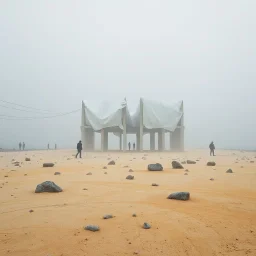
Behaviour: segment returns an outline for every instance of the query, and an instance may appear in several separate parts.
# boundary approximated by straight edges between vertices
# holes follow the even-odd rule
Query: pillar
[[[108,150],[108,132],[104,129],[102,129],[101,132],[101,151],[103,152]]]
[[[165,149],[165,131],[164,129],[160,129],[160,131],[158,133],[158,151],[164,151]]]
[[[121,152],[122,148],[122,133],[120,131],[119,140],[119,149]]]
[[[171,131],[170,133],[170,138],[169,143],[170,149],[171,151],[173,147],[172,142],[172,135],[173,135]]]
[[[126,108],[127,107],[123,108],[123,113],[122,111],[123,115],[123,123],[122,121],[123,125],[123,151],[125,152],[127,148],[127,134],[126,127],[127,129],[126,124]]]
[[[155,150],[155,132],[150,132],[150,150],[153,151]]]
[[[95,147],[95,137],[94,130],[91,128],[85,128],[85,140],[84,149],[88,151],[94,151]]]
[[[137,142],[140,142],[136,145],[140,146],[138,148],[139,151],[143,151],[143,131],[144,133],[143,128],[144,128],[143,119],[143,101],[144,100],[140,99],[140,120],[139,133],[138,138],[139,136],[139,141]]]

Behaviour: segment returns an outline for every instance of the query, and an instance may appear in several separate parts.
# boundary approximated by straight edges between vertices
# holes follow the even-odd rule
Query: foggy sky
[[[46,110],[53,112],[68,112],[80,108],[82,100],[91,99],[101,101],[106,98],[116,100],[126,98],[135,105],[140,97],[154,98],[165,101],[184,100],[185,118],[185,148],[208,147],[209,142],[213,140],[217,147],[255,149],[256,105],[255,99],[256,91],[256,38],[255,34],[256,20],[256,0],[195,0],[191,1],[153,0],[131,0],[127,1],[113,0],[92,0],[88,1],[62,0],[46,0],[42,1],[28,0],[1,0],[0,5],[0,99]],[[13,121],[1,119],[1,115],[20,116],[39,116],[40,114],[23,112],[0,107],[0,147],[16,147],[19,141],[25,141],[28,147],[46,147],[47,143],[56,143],[61,147],[75,147],[80,137],[80,112],[62,117],[50,119],[27,121]],[[117,143],[114,138],[110,145]]]

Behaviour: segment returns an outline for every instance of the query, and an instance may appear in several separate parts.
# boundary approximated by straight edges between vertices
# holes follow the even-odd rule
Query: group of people
[[[25,150],[25,143],[23,142],[22,144],[20,141],[19,146],[19,150]]]
[[[82,144],[81,139],[77,144],[77,150],[76,159],[79,154],[80,156],[81,159],[82,150],[83,148],[82,149]],[[211,155],[215,156],[215,146],[213,142],[211,142],[209,146],[210,150],[210,156],[213,156]],[[131,144],[129,141],[128,145],[129,151],[131,148]],[[134,151],[136,146],[134,142],[133,144],[133,149]],[[48,150],[49,148],[49,143],[48,145]],[[55,150],[56,148],[56,143],[55,145]]]
[[[48,143],[47,148],[49,151],[50,147],[50,144]],[[57,144],[55,144],[55,150],[57,150]]]

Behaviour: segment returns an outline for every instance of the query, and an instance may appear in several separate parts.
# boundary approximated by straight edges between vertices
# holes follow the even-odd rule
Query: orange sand
[[[93,255],[98,256],[147,255],[256,255],[256,152],[218,151],[216,157],[208,157],[208,151],[199,150],[182,153],[88,153],[81,161],[73,158],[74,151],[57,150],[59,151],[45,151],[0,153],[0,255],[21,256],[71,256]],[[53,181],[63,189],[63,193],[50,193],[34,194],[36,185],[47,180]],[[171,163],[172,159],[187,160],[194,160],[202,158],[196,165],[184,165],[185,169],[189,169],[188,175],[184,175],[184,170],[172,170]],[[186,202],[165,199],[169,194],[176,191],[190,191],[192,200]],[[147,172],[147,164],[159,162],[164,166],[164,172]],[[97,224],[102,229],[98,232],[92,232],[82,229],[86,224]],[[54,168],[42,168],[42,162],[57,162]],[[103,169],[108,162],[107,157],[116,161],[116,165]],[[207,160],[216,160],[217,167],[206,167]],[[11,164],[12,159],[23,162],[20,168]],[[115,218],[107,220],[102,219],[103,214],[113,214]],[[151,224],[152,228],[148,230],[141,229],[144,222]],[[125,180],[128,174],[134,175],[136,180]],[[234,174],[225,173],[228,168],[233,168]],[[25,162],[25,157],[31,157],[31,162]],[[61,172],[61,176],[54,176],[55,171]],[[159,187],[152,187],[151,183],[158,183]],[[135,172],[128,172],[131,167]],[[131,217],[134,212],[138,217]],[[92,171],[91,176],[85,174]],[[141,159],[146,154],[146,160]],[[128,164],[130,168],[123,168]],[[34,212],[30,213],[31,208]]]

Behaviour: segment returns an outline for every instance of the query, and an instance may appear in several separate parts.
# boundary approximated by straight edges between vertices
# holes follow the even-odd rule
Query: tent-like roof
[[[157,129],[162,128],[168,131],[173,132],[176,128],[183,114],[182,106],[183,102],[181,101],[171,104],[163,102],[141,98],[136,111],[132,114],[129,110],[129,107],[126,100],[120,101],[119,102],[107,101],[99,103],[86,101],[82,102],[82,112],[85,117],[85,122],[86,126],[92,127],[95,131],[99,131],[104,128],[114,128],[118,127],[123,131],[123,113],[125,110],[126,116],[126,120],[127,128],[139,128],[140,122],[141,114],[143,115],[143,126],[147,129]],[[143,113],[141,112],[140,103],[142,103]]]

